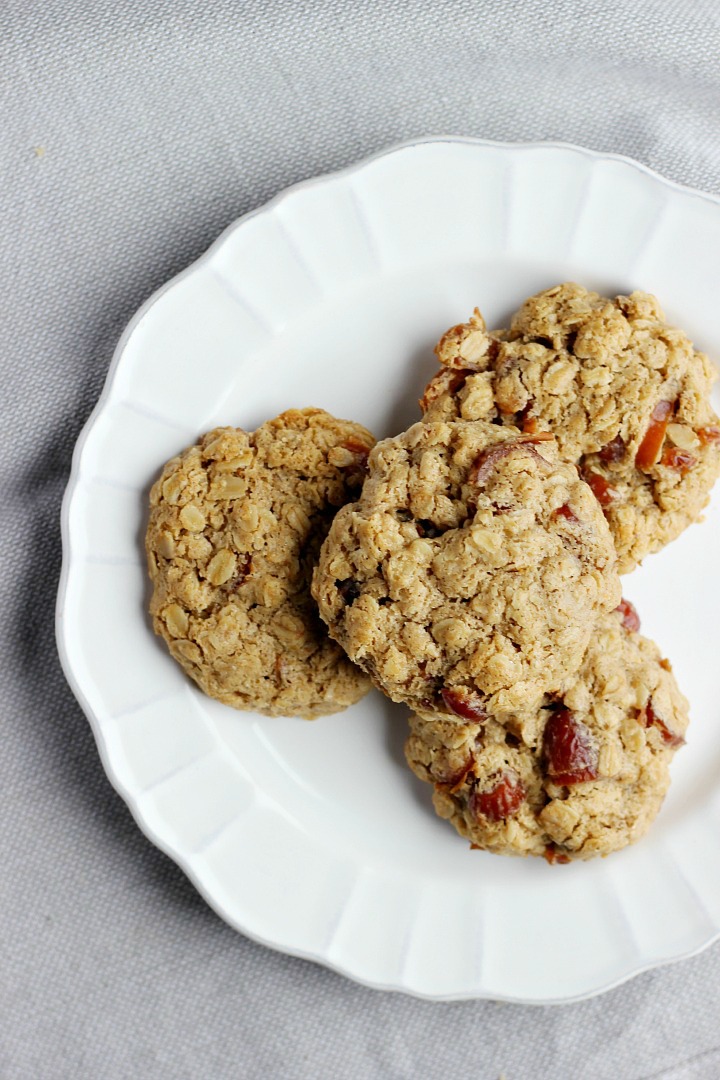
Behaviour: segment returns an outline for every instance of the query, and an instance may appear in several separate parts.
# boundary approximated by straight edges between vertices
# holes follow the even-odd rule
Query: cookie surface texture
[[[323,546],[312,589],[331,634],[387,695],[416,709],[454,708],[463,716],[476,710],[500,713],[540,701],[548,687],[559,685],[579,667],[597,614],[615,608],[621,596],[609,530],[594,496],[574,467],[558,462],[557,447],[547,434],[538,441],[512,428],[479,422],[415,423],[406,433],[378,443],[369,458],[369,473],[360,500],[341,509]]]
[[[236,428],[217,428],[167,464],[151,492],[146,548],[153,593],[150,608],[155,631],[165,639],[174,658],[207,694],[233,707],[274,715],[311,717],[336,712],[360,699],[371,684],[328,636],[309,593],[312,568],[336,510],[358,494],[364,478],[367,454],[374,441],[365,428],[317,409],[287,411],[251,433]]]
[[[480,723],[427,714],[413,716],[405,753],[412,771],[421,779],[434,785],[434,809],[475,846],[501,855],[542,855],[553,863],[608,854],[636,841],[646,832],[660,808],[670,782],[669,766],[676,750],[683,743],[688,721],[687,703],[654,642],[624,627],[618,612],[601,618],[581,668],[561,697],[550,700],[536,713],[525,712],[500,722],[490,717]]]
[[[551,430],[556,437],[562,459],[578,465],[603,507],[617,547],[620,573],[631,571],[644,556],[663,547],[699,517],[720,470],[720,423],[710,404],[710,390],[717,371],[681,330],[668,325],[655,297],[641,292],[609,299],[568,282],[529,298],[514,316],[508,331],[487,332],[480,312],[446,333],[435,350],[443,367],[427,388],[421,403],[426,420],[482,419],[517,425],[529,432]]]

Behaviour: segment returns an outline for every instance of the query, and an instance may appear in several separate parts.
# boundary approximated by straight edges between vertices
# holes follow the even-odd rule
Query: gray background
[[[318,0],[314,2],[175,0],[0,0],[0,313],[2,517],[2,721],[0,755],[0,1078],[437,1077],[471,1075],[475,1078],[702,1078],[720,1076],[720,946],[586,1003],[550,1009],[484,1003],[434,1004],[366,990],[311,964],[272,953],[231,931],[205,906],[177,868],[145,840],[104,777],[89,728],[64,681],[55,654],[52,620],[60,559],[59,508],[75,440],[100,391],[113,348],[126,321],[150,293],[201,253],[226,225],[294,181],[345,165],[402,139],[429,134],[469,134],[504,140],[562,139],[635,157],[671,178],[720,194],[720,5],[711,3],[460,0]]]

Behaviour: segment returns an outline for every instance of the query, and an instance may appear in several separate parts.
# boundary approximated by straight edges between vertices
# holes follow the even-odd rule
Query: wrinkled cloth
[[[428,135],[472,135],[501,140],[558,139],[632,156],[676,181],[720,194],[720,9],[715,3],[608,0],[365,0],[5,0],[0,7],[0,229],[3,525],[0,570],[3,609],[0,783],[0,1075],[6,1080],[73,1078],[424,1078],[460,1076],[518,1079],[693,1080],[720,1075],[720,944],[694,958],[646,973],[597,999],[557,1008],[477,1002],[437,1004],[363,988],[317,965],[271,952],[230,929],[201,900],[179,869],[145,839],[105,777],[88,724],[64,680],[54,647],[53,615],[60,563],[59,511],[75,440],[98,397],[118,335],[139,305],[159,286],[203,252],[225,226],[293,182],[346,165],[401,140]]]

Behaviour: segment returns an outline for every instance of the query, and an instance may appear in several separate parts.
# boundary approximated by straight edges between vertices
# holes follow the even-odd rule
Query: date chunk
[[[708,446],[720,446],[720,427],[714,425],[710,425],[698,429],[697,434],[702,444]]]
[[[506,770],[499,778],[497,783],[489,790],[480,792],[476,790],[472,792],[469,801],[469,808],[474,817],[483,817],[491,821],[499,821],[516,814],[526,796],[525,788],[519,776],[514,771]]]
[[[435,763],[432,768],[431,775],[438,788],[453,793],[462,787],[469,773],[473,771],[475,762],[472,753],[469,753],[463,762],[453,770],[445,762]]]
[[[688,451],[673,446],[666,448],[663,452],[661,459],[661,464],[676,470],[682,475],[684,475],[697,465],[697,458]]]
[[[618,490],[613,486],[599,473],[589,470],[585,470],[582,475],[584,480],[588,484],[600,505],[605,508],[611,505],[618,497]]]
[[[672,402],[664,400],[657,403],[652,412],[650,422],[636,454],[635,463],[638,469],[644,470],[652,468],[657,462],[661,452],[668,423],[675,407]]]
[[[560,851],[556,846],[551,844],[551,845],[546,846],[543,856],[550,865],[557,864],[569,864],[571,860],[568,855]]]
[[[343,448],[350,452],[355,458],[358,465],[363,471],[367,472],[368,466],[368,459],[371,448],[368,445],[353,437],[349,437],[345,442],[341,444]]]
[[[617,611],[621,614],[623,627],[630,632],[638,632],[640,628],[640,619],[637,611],[631,602],[623,598],[618,606]]]
[[[671,731],[660,716],[656,712],[654,708],[652,698],[650,698],[647,703],[640,716],[641,723],[647,728],[654,726],[658,729],[664,743],[669,746],[675,748],[684,745],[685,741],[684,737]]]
[[[478,722],[486,720],[488,715],[482,697],[475,692],[462,688],[443,688],[441,692],[442,699],[447,708],[456,715],[466,719]]]
[[[598,456],[605,462],[610,463],[616,463],[622,460],[625,456],[626,448],[624,441],[619,434],[598,452]]]
[[[468,476],[468,482],[478,487],[483,487],[501,460],[514,453],[522,452],[531,455],[547,467],[547,462],[535,449],[533,444],[553,440],[554,436],[549,432],[540,432],[533,434],[529,434],[522,437],[493,445],[484,450],[480,453],[471,467]]]
[[[553,512],[556,517],[561,517],[573,523],[579,523],[580,520],[568,504],[563,504]]]
[[[543,737],[543,749],[548,777],[556,785],[570,785],[596,779],[598,775],[598,757],[597,750],[587,727],[565,707],[552,713],[545,726]]]

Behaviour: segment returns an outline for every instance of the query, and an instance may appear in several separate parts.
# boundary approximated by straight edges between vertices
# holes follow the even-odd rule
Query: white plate
[[[402,762],[405,711],[374,693],[346,713],[309,723],[237,713],[202,696],[178,669],[149,627],[142,545],[147,489],[164,461],[216,423],[253,427],[289,406],[318,405],[387,436],[418,418],[416,399],[436,364],[431,348],[442,332],[479,304],[491,325],[502,324],[524,296],[569,278],[612,294],[638,287],[653,291],[699,346],[720,357],[720,202],[671,184],[633,162],[562,145],[508,145],[454,139],[405,145],[338,174],[298,186],[228,229],[206,255],[153,297],[133,319],[118,347],[103,394],[78,443],[63,511],[64,560],[57,618],[59,648],[66,675],[93,728],[105,768],[145,833],[181,866],[220,916],[251,937],[285,952],[315,959],[365,984],[436,998],[486,997],[527,1002],[568,1001],[599,992],[650,966],[689,955],[720,934],[720,798],[716,784],[720,755],[718,551],[720,500],[716,497],[704,526],[695,526],[626,581],[626,594],[638,604],[646,631],[663,645],[693,706],[689,742],[674,764],[672,791],[647,840],[606,860],[564,867],[473,852],[430,808],[430,789],[413,778]]]

